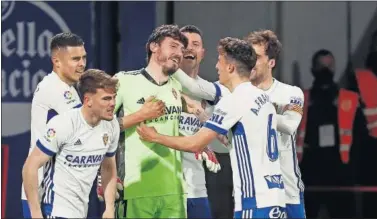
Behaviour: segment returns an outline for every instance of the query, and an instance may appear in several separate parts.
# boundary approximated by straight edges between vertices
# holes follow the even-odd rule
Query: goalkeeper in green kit
[[[161,133],[171,136],[179,136],[179,118],[182,111],[192,113],[197,112],[195,106],[189,105],[190,100],[185,101],[181,93],[181,84],[170,76],[178,69],[183,57],[182,51],[187,47],[188,40],[175,25],[162,25],[154,30],[149,38],[146,46],[148,62],[147,67],[139,70],[127,72],[120,72],[115,75],[119,80],[119,86],[115,110],[122,109],[125,116],[118,120],[122,130],[125,130],[125,148],[124,159],[125,163],[124,192],[124,197],[127,201],[126,218],[186,218],[186,207],[185,186],[183,177],[180,151],[170,149],[161,145],[142,141],[136,131],[136,126],[143,121],[148,126],[153,126]]]

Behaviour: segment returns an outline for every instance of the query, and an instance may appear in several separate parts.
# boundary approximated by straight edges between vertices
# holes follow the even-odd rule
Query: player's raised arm
[[[173,77],[179,81],[182,85],[184,93],[188,93],[190,95],[217,103],[220,97],[223,96],[223,93],[229,93],[229,91],[223,86],[217,83],[213,83],[203,79],[198,76],[197,77],[196,79],[192,78],[186,74],[183,70],[179,69],[173,75]]]
[[[303,112],[304,97],[303,93],[301,89],[297,87],[294,87],[294,91],[295,95],[290,98],[290,104],[283,106],[278,106],[277,125],[277,130],[281,132],[292,136],[297,129],[301,121]]]
[[[36,144],[36,146],[26,160],[22,171],[22,175],[24,184],[24,188],[30,209],[32,218],[43,218],[42,215],[38,191],[38,169],[51,159],[57,152],[62,141],[64,141],[67,131],[70,128],[66,121],[62,121],[59,116],[55,116],[48,124],[45,133],[39,139]]]

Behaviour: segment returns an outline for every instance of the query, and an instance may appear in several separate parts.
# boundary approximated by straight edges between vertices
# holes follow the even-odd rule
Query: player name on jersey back
[[[285,200],[284,185],[279,161],[276,128],[277,123],[276,118],[276,112],[267,94],[253,86],[248,81],[237,86],[231,94],[223,97],[216,106],[213,114],[210,120],[203,125],[221,134],[225,134],[230,130],[230,138],[232,142],[230,153],[234,184],[235,212],[246,209],[261,208],[275,206],[285,207]]]

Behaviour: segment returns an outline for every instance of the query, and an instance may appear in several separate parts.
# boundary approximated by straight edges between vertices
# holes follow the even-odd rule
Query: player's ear
[[[84,95],[83,99],[83,103],[87,105],[88,107],[92,107],[93,103],[91,96],[92,98],[92,95],[91,95],[87,93],[87,94]]]
[[[205,56],[205,52],[206,52],[204,48],[203,48],[200,53],[202,54],[200,54],[202,58],[203,60]]]
[[[152,52],[153,53],[154,53],[158,50],[159,46],[157,43],[153,42],[150,44],[150,49]]]
[[[51,58],[51,60],[53,64],[53,66],[57,66],[55,67],[60,68],[60,66],[61,64],[57,54],[57,52],[53,52]]]
[[[235,69],[235,65],[231,63],[229,63],[227,67],[229,72],[232,73]]]
[[[269,59],[268,64],[270,69],[273,69],[274,68],[276,64],[276,60],[274,59]]]

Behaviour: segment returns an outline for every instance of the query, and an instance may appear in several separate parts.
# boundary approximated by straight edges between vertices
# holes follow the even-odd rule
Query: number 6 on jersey
[[[278,158],[278,149],[277,138],[277,134],[276,130],[272,127],[272,124],[273,114],[269,114],[268,118],[267,137],[268,137],[267,144],[267,154],[271,162],[273,162],[277,160]]]

